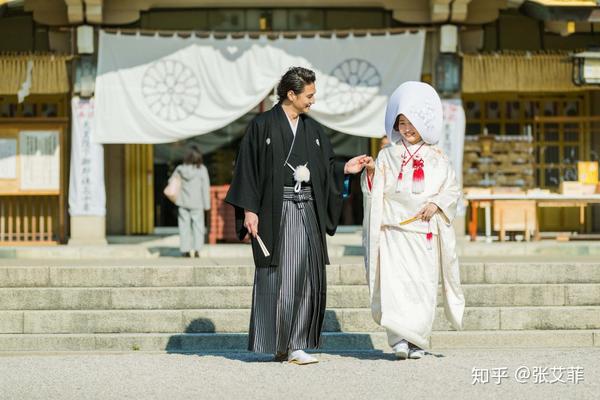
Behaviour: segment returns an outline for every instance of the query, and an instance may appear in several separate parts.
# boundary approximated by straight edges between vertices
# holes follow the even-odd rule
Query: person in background
[[[178,174],[181,179],[181,189],[178,197],[175,203],[178,207],[178,223],[180,238],[180,249],[184,257],[199,257],[199,251],[204,243],[205,227],[204,211],[210,210],[210,181],[207,169],[203,163],[203,157],[201,152],[196,145],[190,145],[186,150],[184,157],[183,164],[178,166],[172,175]]]
[[[381,150],[390,144],[390,140],[389,139],[386,134],[386,136],[382,137],[380,141],[379,151],[380,150]]]

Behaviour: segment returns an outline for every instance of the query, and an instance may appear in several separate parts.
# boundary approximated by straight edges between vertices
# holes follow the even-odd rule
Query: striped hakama
[[[312,189],[308,187],[302,188],[299,193],[295,193],[293,188],[285,187],[282,212],[279,265],[263,268],[256,268],[254,285],[248,349],[255,352],[266,353],[284,353],[290,350],[319,348],[320,336],[325,311],[326,297],[325,268],[323,248],[313,201]]]

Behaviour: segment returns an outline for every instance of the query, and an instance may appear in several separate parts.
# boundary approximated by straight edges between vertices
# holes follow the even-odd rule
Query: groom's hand
[[[259,223],[258,215],[250,211],[246,210],[245,209],[245,213],[244,226],[247,230],[252,236],[252,237],[256,238],[256,237],[258,233],[258,221]]]
[[[355,174],[361,172],[370,157],[367,156],[363,154],[355,157],[350,160],[345,164],[344,169],[344,174]]]

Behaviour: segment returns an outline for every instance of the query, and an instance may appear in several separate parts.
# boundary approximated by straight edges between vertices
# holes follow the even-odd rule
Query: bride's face
[[[396,118],[395,130],[399,132],[404,139],[411,144],[419,143],[422,139],[418,131],[406,117],[402,113]]]

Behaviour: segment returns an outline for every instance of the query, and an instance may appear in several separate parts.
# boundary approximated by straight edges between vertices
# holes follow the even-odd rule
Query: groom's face
[[[307,113],[315,102],[316,88],[314,83],[311,83],[304,86],[304,90],[300,93],[296,94],[292,91],[288,92],[288,98],[292,103],[293,107],[295,108],[298,113]]]

